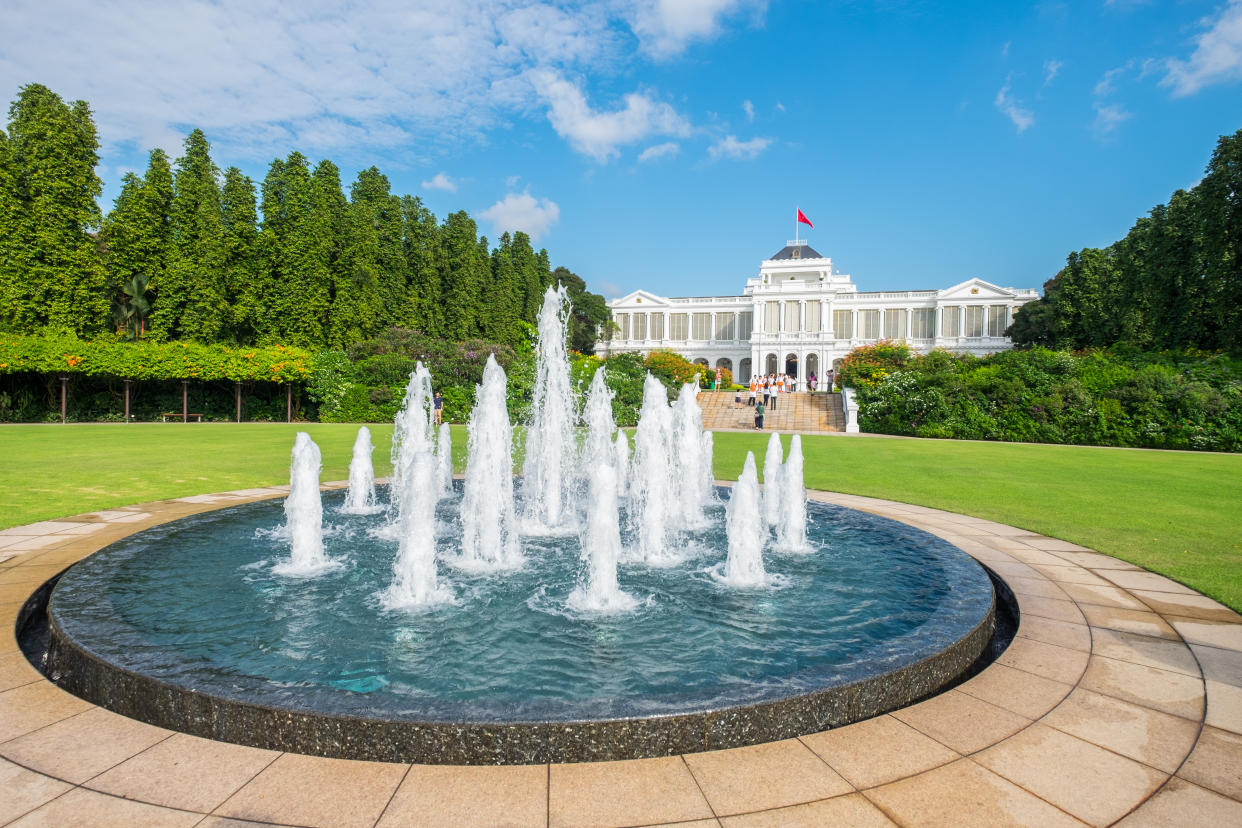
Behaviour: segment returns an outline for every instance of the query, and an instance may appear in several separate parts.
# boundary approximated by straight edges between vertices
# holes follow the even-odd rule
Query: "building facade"
[[[641,290],[608,302],[616,328],[610,339],[597,343],[597,354],[672,350],[703,366],[729,368],[739,383],[747,383],[753,374],[784,372],[796,377],[802,390],[810,373],[821,377],[857,346],[883,339],[903,340],[921,354],[936,348],[983,355],[1012,347],[1004,333],[1018,307],[1039,297],[1035,290],[1003,288],[975,278],[942,290],[883,292],[858,292],[849,275],[843,274],[804,241],[796,241],[761,263],[758,276],[748,280],[740,296],[672,298]]]

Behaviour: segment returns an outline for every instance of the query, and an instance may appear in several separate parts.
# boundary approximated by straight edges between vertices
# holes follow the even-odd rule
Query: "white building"
[[[925,353],[935,348],[983,355],[1012,347],[1004,333],[1018,307],[1039,297],[1035,290],[1003,288],[975,278],[942,290],[883,292],[859,292],[848,275],[842,273],[804,241],[793,241],[760,266],[758,276],[747,280],[742,296],[671,298],[640,290],[608,303],[618,331],[597,345],[598,355],[634,351],[671,350],[705,366],[730,368],[739,384],[748,382],[752,374],[783,371],[797,377],[800,390],[810,373],[820,376],[856,347],[882,338],[906,341],[916,352]]]

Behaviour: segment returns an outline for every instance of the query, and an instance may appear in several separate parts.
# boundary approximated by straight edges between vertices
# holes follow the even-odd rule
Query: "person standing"
[[[443,398],[441,392],[437,391],[434,396],[433,410],[434,412],[434,421],[437,426],[442,423]]]
[[[774,381],[771,388],[770,405],[770,410],[775,411],[777,408],[778,399],[782,390],[781,379],[779,378]]]
[[[752,407],[756,406],[757,385],[756,381],[753,377],[749,385],[748,398],[748,405]]]
[[[755,416],[754,420],[755,424],[754,428],[761,431],[764,427],[764,417],[765,409],[763,403],[758,403],[755,408]]]

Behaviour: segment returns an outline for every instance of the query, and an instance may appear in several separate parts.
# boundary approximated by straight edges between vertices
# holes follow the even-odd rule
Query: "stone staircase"
[[[845,424],[840,394],[808,393],[801,392],[790,394],[780,394],[776,411],[765,408],[764,431],[799,432],[812,432],[816,431],[843,432]],[[754,409],[746,404],[747,394],[742,393],[743,404],[739,409],[734,406],[733,393],[703,391],[697,398],[703,413],[704,430],[753,429]]]

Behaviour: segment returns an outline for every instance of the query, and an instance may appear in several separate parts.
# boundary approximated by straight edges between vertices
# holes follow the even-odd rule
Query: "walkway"
[[[765,409],[765,430],[784,433],[831,432],[844,432],[844,422],[840,394],[810,394],[809,393],[780,394],[776,410]],[[752,429],[754,422],[754,409],[748,405],[735,406],[733,392],[702,392],[697,398],[703,413],[703,423],[706,430]],[[743,392],[743,402],[747,398]]]
[[[1017,637],[1000,659],[977,677],[928,701],[841,729],[748,748],[653,759],[591,764],[496,767],[413,766],[328,759],[254,749],[174,733],[124,718],[66,694],[37,673],[18,651],[13,629],[18,610],[32,590],[68,565],[134,530],[201,511],[286,492],[275,488],[185,498],[37,523],[0,533],[0,825],[239,826],[261,823],[308,826],[487,825],[902,826],[1242,825],[1242,616],[1170,580],[1073,544],[988,521],[904,504],[817,492],[815,499],[882,514],[926,529],[958,545],[1000,575],[1016,594],[1022,616]]]

